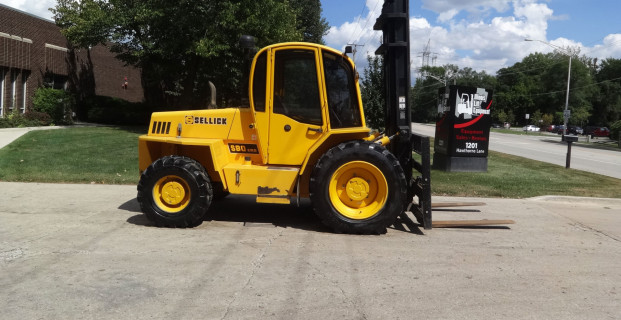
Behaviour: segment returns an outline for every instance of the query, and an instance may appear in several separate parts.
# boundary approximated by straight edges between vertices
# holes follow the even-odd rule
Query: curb
[[[529,201],[544,202],[552,202],[575,203],[583,203],[602,205],[617,205],[621,206],[621,199],[617,198],[603,198],[581,197],[564,196],[550,195],[542,196],[529,198],[525,199]]]

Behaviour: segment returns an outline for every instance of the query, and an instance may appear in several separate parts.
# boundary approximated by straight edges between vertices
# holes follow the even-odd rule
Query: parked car
[[[528,125],[523,127],[523,131],[527,131],[536,132],[540,131],[540,128],[534,125]]]
[[[567,129],[567,134],[573,134],[575,135],[579,134],[583,134],[583,132],[584,132],[582,128],[578,126],[568,126]]]
[[[591,135],[593,132],[594,131],[600,127],[592,126],[586,126],[584,129],[584,134],[587,135]]]
[[[552,132],[555,133],[559,134],[563,134],[564,132],[564,125],[556,125],[553,130]]]
[[[554,132],[555,126],[556,125],[550,125],[548,126],[547,126],[545,130],[548,132]]]
[[[591,136],[594,137],[609,137],[611,133],[609,129],[605,127],[599,127],[597,128],[591,132]]]
[[[492,128],[502,128],[502,125],[498,123],[493,123],[492,126]]]

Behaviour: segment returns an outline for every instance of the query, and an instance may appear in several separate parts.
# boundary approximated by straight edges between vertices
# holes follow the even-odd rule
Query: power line
[[[361,12],[356,22],[356,25],[349,38],[347,42],[348,43],[350,43],[353,38],[354,35],[357,30],[357,29],[359,25],[360,19],[364,12],[366,8],[366,0],[363,0],[363,4]]]
[[[365,22],[364,27],[361,28],[359,35],[355,41],[352,42],[359,42],[359,41],[362,36],[362,34],[366,28],[370,20],[375,14],[378,4],[379,6],[380,0],[376,0],[376,3],[373,10],[369,12],[368,16]]]

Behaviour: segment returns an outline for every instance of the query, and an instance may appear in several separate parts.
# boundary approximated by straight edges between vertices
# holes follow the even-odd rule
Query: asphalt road
[[[489,149],[495,151],[559,165],[565,167],[567,150],[567,143],[560,142],[560,136],[544,136],[524,135],[504,134],[495,132],[491,132]],[[571,162],[571,168],[575,169],[599,174],[621,179],[621,152],[610,150],[599,149],[574,143],[572,147]],[[433,137],[435,135],[435,126],[413,123],[413,132]]]
[[[216,204],[203,224],[193,229],[153,228],[138,209],[135,186],[0,183],[0,308],[3,319],[379,319],[618,319],[621,308],[621,200],[573,198],[509,199],[458,199],[434,198],[435,201],[483,201],[488,205],[461,212],[434,211],[435,219],[513,219],[517,223],[507,228],[437,229],[423,232],[399,223],[382,236],[333,235],[320,224],[307,202],[300,209],[294,206],[255,204],[253,199],[230,197]]]

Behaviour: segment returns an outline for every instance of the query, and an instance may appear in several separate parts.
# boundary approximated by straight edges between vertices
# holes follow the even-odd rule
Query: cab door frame
[[[270,84],[267,92],[269,116],[268,153],[267,163],[275,165],[292,165],[299,166],[304,162],[308,151],[326,135],[329,127],[326,110],[327,102],[323,80],[323,72],[321,56],[321,49],[315,46],[309,46],[302,44],[291,44],[285,46],[272,48],[269,53],[268,71]],[[280,90],[284,91],[284,84],[278,84],[277,81],[286,81],[276,78],[280,76],[276,74],[278,52],[308,52],[313,54],[316,84],[317,104],[322,124],[311,123],[303,120],[293,118],[281,111],[276,111],[277,99],[286,93],[275,91]]]

